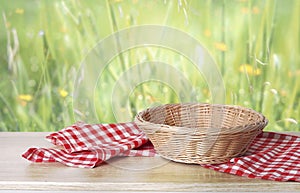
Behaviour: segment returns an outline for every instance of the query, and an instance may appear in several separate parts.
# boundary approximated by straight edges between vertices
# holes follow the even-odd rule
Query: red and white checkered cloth
[[[236,158],[232,158],[228,163],[219,164],[215,165],[202,165],[203,167],[211,169],[218,171],[247,177],[252,178],[265,179],[277,181],[295,181],[300,182],[300,137],[296,136],[282,134],[271,132],[264,132],[256,137],[250,146],[249,149],[244,156]]]
[[[149,145],[147,138],[143,132],[133,123],[103,124],[86,124],[80,122],[59,131],[46,136],[46,139],[62,148],[31,148],[21,155],[32,162],[60,162],[66,165],[84,168],[92,168],[113,157],[118,156],[154,156],[155,152],[151,143]]]
[[[60,131],[50,134],[46,138],[54,144],[63,148],[29,148],[22,156],[27,159],[34,162],[60,162],[69,166],[91,168],[99,165],[103,162],[115,156],[156,156],[155,151],[152,145],[148,140],[144,133],[133,123],[105,124],[95,124],[93,125],[81,123],[77,123]],[[229,162],[221,164],[209,165],[211,164],[201,165],[203,167],[226,173],[252,178],[265,179],[279,181],[295,181],[300,182],[300,137],[270,132],[264,132],[256,137],[250,146],[247,152],[244,156],[236,158],[232,158]]]

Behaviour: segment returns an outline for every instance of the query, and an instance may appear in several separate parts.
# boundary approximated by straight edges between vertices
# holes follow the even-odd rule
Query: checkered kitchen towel
[[[249,148],[249,149],[244,156],[236,158],[232,158],[228,163],[219,164],[215,165],[202,165],[203,167],[211,169],[218,171],[247,177],[252,178],[265,179],[277,181],[295,181],[300,182],[300,137],[296,136],[282,134],[271,132],[264,132],[255,138]]]
[[[61,148],[29,148],[26,152],[22,154],[23,157],[33,162],[60,162],[66,165],[71,166],[85,168],[92,168],[113,157],[118,156],[154,156],[155,152],[151,143],[149,143],[147,138],[143,132],[133,123],[103,124],[86,124],[80,122],[59,131],[46,136],[46,139]]]
[[[99,124],[91,125],[82,123],[78,123],[60,131],[50,134],[46,138],[54,144],[63,147],[59,149],[47,148],[29,148],[22,156],[27,159],[34,162],[60,162],[69,166],[91,168],[99,165],[103,162],[115,156],[154,156],[156,155],[152,145],[148,141],[144,133],[133,123],[105,124]],[[232,159],[226,163],[210,165],[211,164],[201,165],[203,167],[226,173],[252,178],[265,179],[279,181],[295,181],[300,182],[300,137],[270,132],[262,132],[252,143],[248,151],[244,156]]]

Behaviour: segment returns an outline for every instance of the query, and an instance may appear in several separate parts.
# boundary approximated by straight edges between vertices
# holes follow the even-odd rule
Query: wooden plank
[[[131,191],[152,191],[156,192],[163,191],[171,191],[175,192],[186,191],[191,192],[214,191],[235,191],[239,192],[246,191],[300,191],[300,183],[292,182],[277,182],[264,180],[252,179],[218,172],[203,168],[197,165],[191,165],[172,162],[158,157],[129,157],[115,158],[104,164],[94,169],[84,169],[68,167],[58,163],[43,164],[31,163],[21,157],[21,153],[25,151],[28,147],[36,146],[41,147],[54,147],[48,142],[44,138],[48,133],[0,133],[0,148],[2,149],[0,159],[0,190],[30,190],[75,191]]]

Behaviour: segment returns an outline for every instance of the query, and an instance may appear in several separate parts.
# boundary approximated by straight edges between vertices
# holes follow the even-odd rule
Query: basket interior
[[[164,105],[157,107],[149,109],[142,114],[142,119],[147,122],[155,124],[161,124],[178,127],[197,128],[231,128],[235,127],[244,126],[257,123],[263,121],[263,116],[260,114],[250,109],[239,107],[238,106],[220,105],[201,104],[195,103],[197,104],[172,104]]]

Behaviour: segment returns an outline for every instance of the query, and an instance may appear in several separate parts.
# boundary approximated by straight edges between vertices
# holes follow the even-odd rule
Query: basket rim
[[[157,133],[155,132],[159,130],[162,131],[168,131],[172,130],[173,131],[191,129],[197,129],[196,127],[194,128],[190,127],[178,126],[172,126],[165,124],[160,124],[147,121],[142,118],[143,115],[151,109],[153,109],[165,106],[180,105],[186,106],[191,105],[215,106],[226,107],[241,109],[242,109],[255,114],[259,116],[261,118],[249,124],[238,125],[234,127],[230,127],[230,128],[235,129],[244,128],[239,130],[233,131],[235,132],[231,131],[226,127],[220,127],[216,128],[219,132],[215,133],[211,132],[210,133],[206,132],[205,131],[210,128],[201,128],[206,130],[201,132],[198,131],[197,134],[212,135],[217,134],[215,135],[219,135],[221,130],[223,135],[224,134],[234,134],[246,132],[250,132],[254,130],[261,130],[268,124],[268,120],[263,114],[256,111],[250,108],[245,107],[237,105],[221,104],[202,103],[196,102],[190,102],[188,103],[169,103],[156,106],[152,107],[150,107],[139,112],[135,117],[134,122],[138,123],[139,124],[147,125],[153,127],[160,127],[152,133]],[[251,128],[253,129],[248,129]]]

